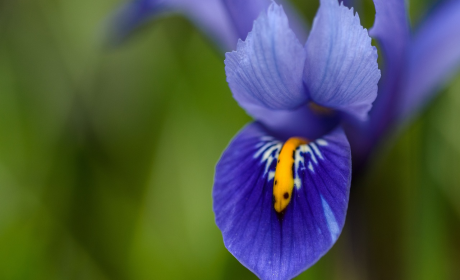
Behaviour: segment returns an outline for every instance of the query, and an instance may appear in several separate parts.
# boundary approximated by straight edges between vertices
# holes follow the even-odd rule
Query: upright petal
[[[306,102],[307,98],[302,82],[303,63],[305,56],[303,48],[292,31],[289,27],[287,18],[282,7],[273,3],[254,23],[253,29],[244,41],[238,41],[237,50],[227,54],[225,59],[227,80],[235,98],[244,109],[248,110],[248,103],[272,109],[293,109]]]
[[[256,123],[246,127],[232,141],[217,165],[213,193],[216,222],[222,232],[225,245],[238,260],[262,279],[291,279],[312,265],[327,252],[337,239],[343,227],[346,214],[351,176],[350,150],[344,133],[339,129],[320,139],[297,147],[294,151],[293,170],[294,184],[289,203],[282,213],[275,211],[273,199],[274,175],[278,157],[283,144],[270,136]]]
[[[354,15],[353,10],[346,7],[334,0],[321,0],[320,7],[314,21],[312,29],[306,45],[306,58],[304,72],[304,80],[309,91],[310,97],[314,102],[326,107],[335,108],[361,120],[366,119],[368,113],[377,94],[377,85],[380,75],[377,63],[377,51],[372,45],[366,29],[361,26],[358,14]]]
[[[377,39],[383,54],[383,62],[382,78],[379,83],[378,95],[369,116],[369,120],[365,123],[348,123],[346,129],[347,134],[352,148],[353,156],[353,166],[355,171],[366,166],[368,160],[375,148],[395,122],[397,114],[399,100],[404,93],[401,92],[401,84],[406,58],[407,47],[410,36],[410,31],[406,8],[404,0],[374,0],[376,10],[376,14],[374,26],[370,31],[371,36]]]
[[[376,11],[375,23],[373,27],[370,31],[370,35],[377,40],[383,53],[383,57],[384,65],[382,79],[379,85],[379,91],[377,99],[374,103],[374,107],[371,113],[369,125],[369,132],[364,131],[373,135],[372,137],[377,138],[388,130],[389,126],[394,122],[397,112],[396,108],[400,98],[401,82],[406,60],[407,48],[410,38],[410,29],[405,0],[374,0]]]
[[[221,0],[134,0],[121,7],[115,14],[110,22],[110,40],[117,43],[124,39],[136,29],[148,21],[154,19],[159,16],[169,13],[181,13],[186,15],[210,37],[218,46],[224,50],[233,50],[238,39],[236,31],[224,5]]]
[[[419,109],[435,95],[436,89],[449,79],[460,66],[460,1],[451,0],[442,2],[426,19],[418,29],[414,36],[409,48],[408,57],[407,78],[404,83],[402,99],[399,112],[402,117],[406,117],[412,114]]]
[[[405,5],[405,0],[374,0],[374,2],[376,13],[374,25],[370,31],[370,35],[378,40],[384,54],[386,71],[388,71],[391,76],[397,75],[400,70],[401,66],[404,62],[404,56],[406,51],[406,47],[410,37],[410,33],[409,22]]]
[[[223,0],[230,16],[233,21],[234,26],[239,38],[243,40],[245,39],[252,28],[254,22],[261,13],[261,12],[265,11],[272,1],[273,0]],[[286,1],[282,0],[278,0],[277,3],[282,5],[290,21],[290,26],[296,34],[299,39],[305,41],[307,37],[308,31],[306,24],[296,12],[296,10]]]

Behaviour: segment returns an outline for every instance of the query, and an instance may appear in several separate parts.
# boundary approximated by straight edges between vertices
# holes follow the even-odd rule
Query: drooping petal
[[[377,63],[377,51],[371,44],[371,40],[366,30],[360,24],[359,16],[354,14],[352,9],[346,7],[334,0],[321,0],[320,7],[314,21],[311,32],[305,47],[307,53],[304,71],[304,80],[309,91],[310,97],[314,102],[326,107],[335,108],[361,120],[366,119],[368,113],[377,94],[377,85],[380,75]]]
[[[305,56],[303,48],[288,25],[288,19],[282,8],[274,3],[269,6],[268,12],[263,12],[255,22],[253,29],[244,41],[238,41],[237,50],[227,54],[225,59],[227,80],[235,98],[244,109],[248,110],[246,104],[252,104],[271,109],[293,109],[306,102],[307,98],[302,82],[303,61]]]
[[[232,22],[221,0],[134,0],[121,7],[115,14],[110,22],[110,40],[118,44],[136,29],[145,23],[159,16],[170,13],[182,13],[188,17],[200,28],[221,48],[228,51],[234,49],[238,38]]]
[[[460,1],[451,1],[443,1],[426,19],[419,28],[415,34],[409,48],[408,57],[407,78],[404,85],[400,110],[401,117],[406,117],[412,115],[434,96],[436,89],[448,80],[460,66]]]
[[[327,135],[307,145],[298,146],[294,153],[293,173],[295,185],[292,192],[290,202],[281,214],[275,211],[273,198],[274,175],[278,156],[283,144],[267,134],[257,123],[253,123],[242,130],[232,141],[217,164],[213,194],[216,223],[222,232],[225,246],[240,262],[262,279],[291,279],[312,265],[327,252],[337,239],[343,227],[347,208],[351,176],[350,151],[347,140],[342,130],[338,129]]]

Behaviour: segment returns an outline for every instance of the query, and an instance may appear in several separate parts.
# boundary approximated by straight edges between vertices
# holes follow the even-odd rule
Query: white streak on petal
[[[268,181],[271,181],[275,176],[275,172],[274,171],[270,171],[268,175]]]
[[[295,172],[294,177],[294,183],[297,189],[299,190],[301,187],[301,182],[299,174],[299,171],[301,167],[301,163],[303,167],[304,165],[305,167],[304,158],[302,154],[301,155],[302,147],[303,145],[298,148],[297,148],[295,152],[294,163],[295,166],[294,167]]]
[[[257,158],[261,156],[262,155],[261,159],[261,163],[265,163],[264,176],[268,176],[268,180],[269,180],[273,179],[271,172],[271,170],[269,174],[269,169],[271,166],[274,160],[278,158],[281,147],[282,149],[282,145],[280,142],[276,141],[270,141],[264,144],[265,140],[269,139],[273,139],[272,137],[268,137],[264,136],[265,137],[261,137],[261,142],[259,142],[256,146],[256,148],[259,148],[255,154],[254,154],[253,158]]]
[[[321,159],[323,159],[323,158],[322,154],[318,148],[315,143],[310,143],[310,145],[317,156]]]
[[[325,199],[321,196],[322,204],[329,231],[330,231],[331,237],[333,242],[335,242],[340,234],[340,230],[338,224],[332,211],[329,205]]]
[[[273,143],[272,142],[268,142],[259,149],[254,156],[254,158],[256,158],[260,156],[266,149],[273,145]],[[261,142],[260,142],[255,146],[258,147],[259,147]]]
[[[303,145],[302,147],[302,151],[305,153],[309,153],[311,157],[311,160],[316,164],[318,164],[318,160],[317,160],[315,155],[310,147],[310,145]]]
[[[299,190],[301,187],[301,182],[300,178],[296,178],[294,179],[294,183],[295,185],[297,190]]]
[[[315,141],[318,145],[323,146],[327,146],[328,144],[328,142],[326,140],[322,139],[318,139]]]
[[[314,172],[314,169],[311,160],[308,164],[308,168],[313,172]]]
[[[279,152],[282,146],[281,143],[279,143],[267,149],[264,153],[261,161],[266,163],[265,168],[264,175],[266,175],[270,166],[275,159],[278,158]],[[277,152],[275,156],[272,155],[274,151],[278,151]]]

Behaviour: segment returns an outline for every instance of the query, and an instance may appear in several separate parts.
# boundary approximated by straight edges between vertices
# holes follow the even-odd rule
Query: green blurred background
[[[0,0],[0,279],[257,279],[224,249],[220,232],[214,222],[211,194],[215,163],[231,138],[250,119],[232,98],[225,80],[223,57],[186,19],[177,16],[165,18],[148,25],[118,48],[103,48],[104,20],[122,1],[110,0]],[[455,79],[415,123],[387,141],[366,175],[353,183],[348,217],[344,232],[330,252],[297,279],[460,279],[460,134],[458,123],[460,116],[460,77]],[[319,4],[312,0],[299,0],[294,2],[310,23]],[[375,12],[371,1],[365,1],[359,9],[364,27],[371,27]],[[414,24],[425,14],[430,1],[411,1],[410,11]]]

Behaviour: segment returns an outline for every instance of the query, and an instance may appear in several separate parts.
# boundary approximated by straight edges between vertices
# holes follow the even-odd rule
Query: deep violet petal
[[[222,232],[225,246],[240,262],[262,279],[291,279],[312,265],[327,252],[337,239],[343,227],[347,208],[351,176],[350,149],[343,131],[339,129],[307,145],[299,146],[295,152],[294,176],[296,182],[290,203],[283,214],[278,214],[274,209],[272,200],[273,194],[273,178],[278,156],[282,143],[269,135],[256,122],[244,128],[232,141],[217,164],[213,194],[216,223]]]

